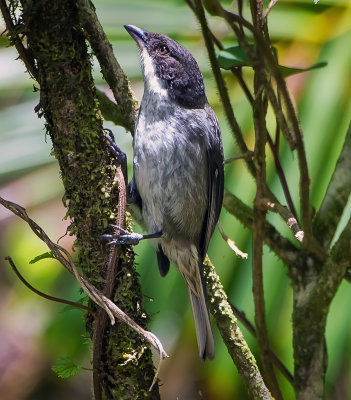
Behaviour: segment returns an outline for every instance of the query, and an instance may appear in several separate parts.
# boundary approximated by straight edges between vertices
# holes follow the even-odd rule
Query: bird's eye
[[[165,55],[169,53],[169,49],[168,48],[166,45],[160,45],[158,48],[158,53],[162,55]]]

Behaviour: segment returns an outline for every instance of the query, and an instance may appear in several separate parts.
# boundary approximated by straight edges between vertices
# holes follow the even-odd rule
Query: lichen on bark
[[[41,0],[35,1],[21,0],[22,12],[21,19],[29,48],[38,70],[38,82],[40,86],[40,102],[37,107],[38,115],[46,119],[46,128],[53,145],[53,153],[58,161],[65,190],[64,198],[67,209],[67,216],[71,222],[69,230],[70,234],[76,235],[75,246],[79,266],[87,279],[101,290],[104,286],[106,267],[109,257],[108,246],[98,237],[107,231],[109,223],[113,222],[118,196],[116,185],[113,184],[115,169],[110,164],[110,157],[103,138],[103,124],[91,71],[91,59],[79,20],[79,15],[75,2],[68,0]],[[151,392],[148,391],[154,376],[154,369],[150,349],[140,337],[125,324],[117,321],[114,327],[108,325],[105,330],[101,363],[101,390],[105,399],[159,398],[157,384]],[[134,264],[134,253],[127,247],[122,250],[118,264],[112,300],[141,326],[146,327],[147,317],[142,305],[142,294]],[[87,330],[93,336],[91,319],[87,318]]]

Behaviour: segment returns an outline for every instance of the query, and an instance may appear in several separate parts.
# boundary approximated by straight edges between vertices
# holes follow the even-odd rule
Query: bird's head
[[[188,108],[203,108],[207,101],[202,76],[197,63],[191,53],[178,43],[165,35],[156,33],[151,33],[135,26],[131,25],[124,25],[128,32],[136,42],[140,50],[142,63],[145,86],[146,89],[167,96],[173,101],[182,106]]]

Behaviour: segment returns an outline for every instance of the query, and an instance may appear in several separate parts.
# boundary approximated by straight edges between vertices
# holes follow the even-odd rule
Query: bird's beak
[[[148,40],[149,32],[146,31],[142,29],[132,25],[124,25],[124,26],[127,31],[136,42],[141,51],[142,50],[147,46]]]

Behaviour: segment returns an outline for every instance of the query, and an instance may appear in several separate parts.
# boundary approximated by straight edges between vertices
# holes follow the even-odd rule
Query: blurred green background
[[[77,376],[64,380],[57,378],[50,368],[59,356],[68,356],[76,363],[90,368],[90,346],[84,335],[84,326],[81,313],[37,297],[20,283],[4,260],[4,256],[11,255],[26,278],[37,288],[49,294],[76,300],[80,298],[79,287],[58,263],[46,259],[30,266],[28,261],[47,250],[25,224],[0,207],[0,396],[2,400],[90,399],[91,381],[90,372],[83,371]],[[271,37],[278,50],[280,63],[287,66],[306,67],[319,61],[328,61],[328,67],[288,78],[288,84],[300,113],[311,177],[311,203],[318,210],[343,142],[351,115],[351,3],[347,0],[322,0],[316,5],[310,0],[280,0],[270,13],[269,22]],[[44,130],[44,120],[39,120],[34,112],[39,96],[14,49],[8,47],[6,37],[0,37],[0,195],[25,207],[30,215],[55,241],[65,234],[68,223],[62,203],[63,189],[56,160],[50,155],[51,143]],[[149,328],[161,339],[171,357],[163,363],[160,375],[162,399],[247,399],[246,391],[215,326],[216,354],[214,361],[204,363],[199,360],[193,321],[184,282],[173,267],[165,279],[159,276],[154,252],[148,243],[142,243],[135,248],[147,308],[153,318]],[[196,58],[204,75],[208,97],[218,116],[221,126],[226,158],[238,154],[221,106],[198,23],[183,1],[95,0],[98,16],[112,44],[118,60],[128,75],[137,98],[141,99],[143,87],[137,47],[124,29],[123,24],[133,24],[148,30],[167,34],[188,48]],[[210,245],[209,253],[231,301],[253,321],[253,310],[251,266],[251,234],[223,209],[220,220],[225,231],[249,257],[246,261],[236,258],[216,231]],[[351,399],[351,322],[348,308],[351,303],[350,284],[342,283],[330,310],[327,333],[329,364],[327,375],[327,393],[329,399]],[[292,294],[286,267],[265,247],[264,272],[267,318],[272,347],[289,369],[293,371],[291,322]],[[254,137],[250,107],[234,77],[224,71],[235,113],[244,132],[247,144],[252,150]],[[226,187],[248,204],[252,204],[255,185],[241,160],[226,166]],[[296,157],[283,142],[280,149],[281,159],[294,201],[298,207],[298,173]],[[228,46],[234,44],[234,38],[227,26],[219,18],[210,18],[211,28]],[[283,203],[284,197],[268,150],[268,178],[272,189]],[[132,155],[131,138],[123,129],[105,123],[115,132],[119,145]],[[291,386],[278,372],[285,400],[295,398]],[[99,64],[94,61],[94,73],[97,86],[103,90],[108,90],[101,76]],[[286,236],[293,240],[285,225],[274,215],[268,219]],[[257,356],[257,343],[245,329],[241,328],[251,348]],[[74,239],[66,236],[59,241],[63,247],[70,248]],[[249,69],[244,69],[244,76],[250,82],[252,76]],[[235,9],[235,3],[226,2],[227,7]],[[271,117],[270,128],[274,133],[274,121]],[[0,32],[4,31],[4,24],[0,19]]]

